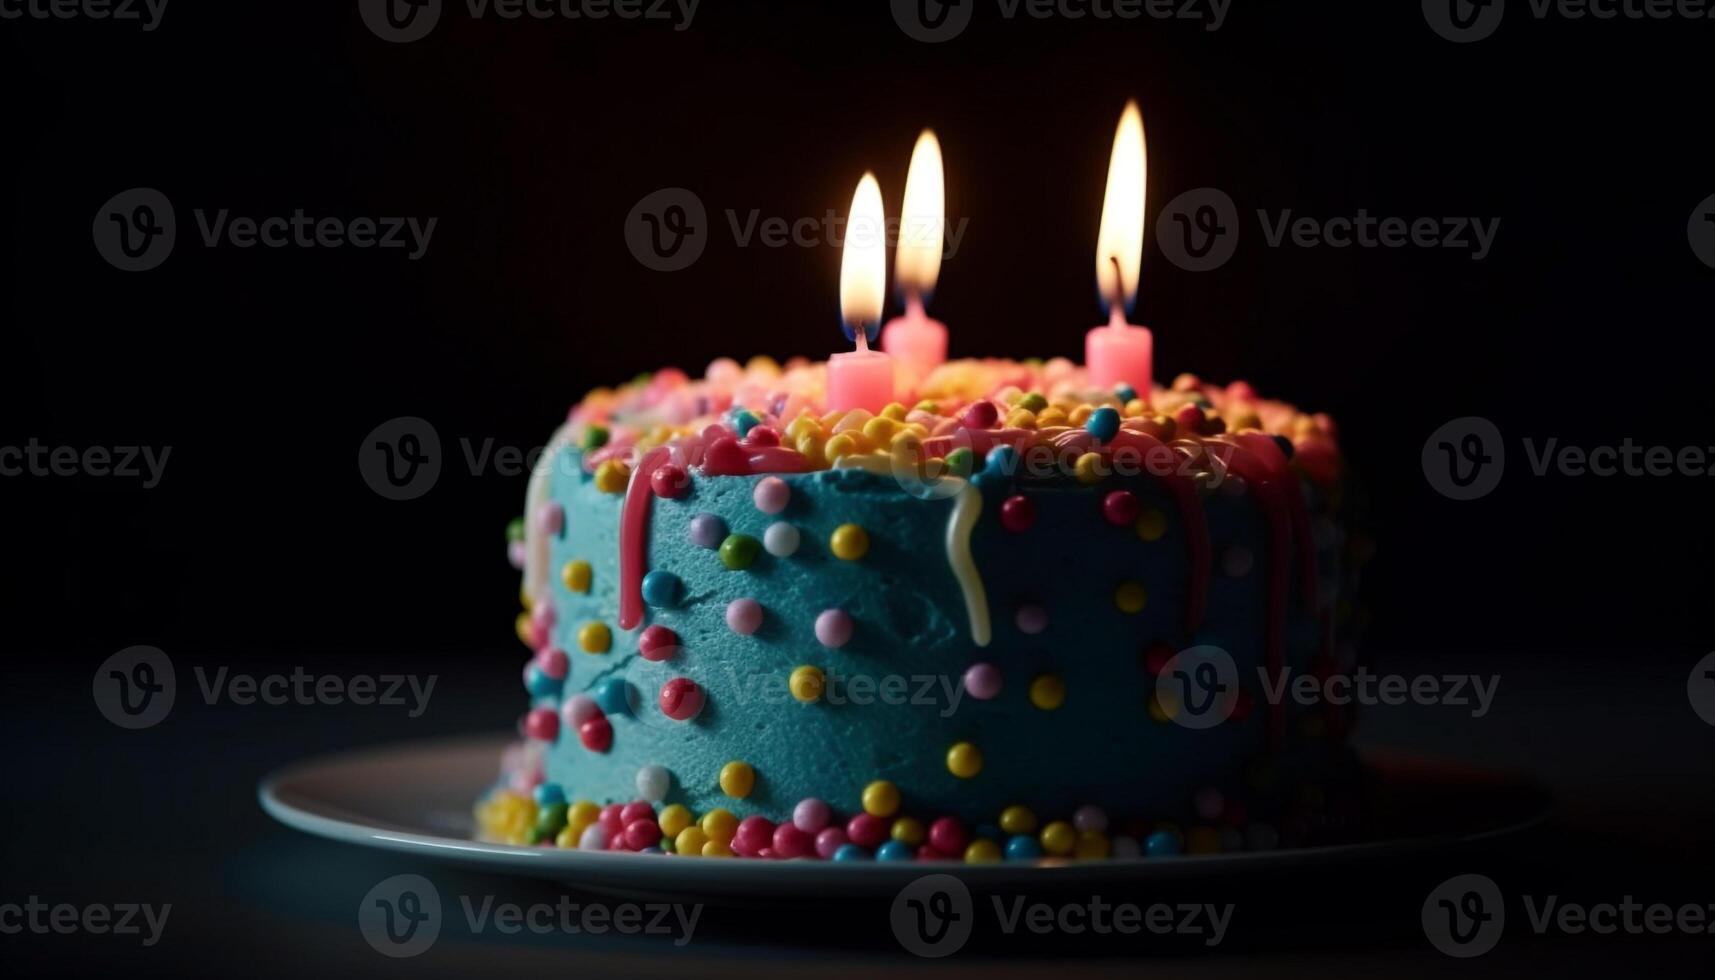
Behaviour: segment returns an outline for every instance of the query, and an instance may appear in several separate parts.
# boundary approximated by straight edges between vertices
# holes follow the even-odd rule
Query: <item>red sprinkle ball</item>
[[[584,721],[579,727],[579,739],[586,749],[597,752],[606,752],[612,746],[613,732],[610,722],[603,716]]]
[[[1003,527],[1012,532],[1022,532],[1033,526],[1037,518],[1036,507],[1030,499],[1021,495],[1014,495],[1005,499],[1001,505],[1000,516]]]
[[[980,400],[967,407],[960,420],[964,426],[971,429],[992,429],[999,420],[998,410],[992,402],[985,400]]]
[[[687,721],[699,714],[705,702],[705,693],[695,682],[683,677],[675,677],[666,682],[660,690],[658,701],[660,708],[668,717],[678,721]]]
[[[639,654],[646,660],[653,662],[665,661],[673,656],[679,648],[679,637],[672,629],[656,623],[646,628],[639,637]]]
[[[1118,526],[1129,527],[1138,519],[1141,506],[1137,498],[1132,492],[1124,490],[1116,490],[1107,494],[1103,501],[1103,514],[1109,523]]]
[[[659,497],[675,499],[687,494],[690,485],[688,473],[682,466],[672,463],[665,463],[656,468],[650,476],[651,489]]]

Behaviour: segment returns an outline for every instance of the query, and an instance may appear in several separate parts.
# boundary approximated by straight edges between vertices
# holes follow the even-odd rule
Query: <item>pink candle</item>
[[[860,408],[876,414],[894,400],[894,358],[885,353],[869,349],[864,331],[857,330],[857,351],[832,354],[827,364],[827,410],[844,412]]]
[[[913,291],[907,295],[907,310],[905,315],[892,319],[885,327],[881,337],[882,349],[905,364],[923,373],[945,362],[947,355],[947,331],[944,324],[927,316],[920,296]]]
[[[1153,374],[1153,338],[1150,329],[1127,324],[1122,307],[1116,305],[1109,324],[1091,329],[1086,336],[1086,363],[1088,367],[1090,385],[1109,390],[1122,383],[1145,395],[1151,390]]]

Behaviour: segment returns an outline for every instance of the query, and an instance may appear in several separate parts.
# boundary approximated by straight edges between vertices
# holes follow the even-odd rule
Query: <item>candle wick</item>
[[[906,315],[908,319],[916,320],[924,318],[926,314],[921,292],[915,289],[907,290],[906,299]]]
[[[861,353],[868,352],[867,325],[862,323],[856,324],[854,329],[856,344],[856,352]]]
[[[1113,291],[1110,301],[1110,327],[1121,328],[1126,325],[1125,316],[1124,289],[1120,262],[1117,255],[1110,255],[1109,259],[1114,271]]]

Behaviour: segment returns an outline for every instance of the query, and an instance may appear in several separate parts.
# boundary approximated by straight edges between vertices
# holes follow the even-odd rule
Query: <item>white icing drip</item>
[[[570,441],[569,432],[572,426],[568,421],[554,432],[533,470],[527,486],[524,518],[525,530],[525,554],[523,592],[533,606],[549,597],[549,539],[538,524],[537,510],[551,499],[551,472],[558,454]]]

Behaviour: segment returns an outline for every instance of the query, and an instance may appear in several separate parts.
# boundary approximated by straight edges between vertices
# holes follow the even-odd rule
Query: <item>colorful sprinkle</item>
[[[1004,809],[1000,815],[999,824],[1001,830],[1008,834],[1031,834],[1035,832],[1038,825],[1036,816],[1029,808],[1022,805],[1012,805]]]
[[[702,688],[689,678],[675,677],[664,683],[658,695],[658,704],[663,714],[676,721],[688,721],[696,717],[704,707],[706,696]]]
[[[949,749],[946,758],[946,764],[949,772],[962,779],[973,778],[981,772],[983,765],[982,752],[971,742],[958,742]]]
[[[754,788],[756,777],[755,771],[747,762],[734,760],[723,766],[718,777],[719,786],[725,794],[736,799],[748,798]],[[761,818],[747,818],[746,823],[753,819]]]
[[[812,665],[801,665],[793,670],[789,677],[789,690],[794,698],[803,703],[813,703],[821,698],[825,687],[825,675],[821,669]]]
[[[844,843],[834,853],[832,859],[837,862],[845,862],[866,861],[871,859],[870,854],[865,848],[853,843]]]
[[[745,818],[740,822],[731,842],[732,848],[737,854],[748,857],[759,856],[761,852],[771,846],[775,827],[772,822],[763,817],[754,815]]]
[[[657,820],[665,837],[676,838],[685,830],[693,826],[694,820],[691,812],[684,804],[674,803],[663,808]],[[644,799],[650,799],[649,794],[643,793]],[[700,851],[700,841],[695,849]],[[651,802],[659,802],[658,798]],[[667,773],[662,770],[663,776]]]
[[[999,420],[999,411],[993,403],[986,400],[980,400],[971,404],[961,416],[961,422],[966,428],[975,429],[992,429]]]
[[[1100,443],[1112,440],[1119,432],[1121,419],[1117,410],[1108,406],[1102,406],[1093,410],[1084,424],[1087,432]]]
[[[1080,830],[1074,845],[1073,856],[1080,860],[1099,860],[1108,857],[1110,849],[1110,844],[1104,832],[1097,830]]]
[[[949,816],[937,819],[930,825],[928,833],[928,844],[943,855],[957,855],[963,852],[969,840],[966,829],[962,823],[955,818]]]
[[[850,639],[854,630],[854,621],[845,611],[838,609],[828,609],[818,614],[814,624],[814,631],[818,641],[827,648],[836,649],[844,646]]]
[[[993,840],[983,839],[978,839],[971,842],[964,851],[964,862],[970,864],[978,864],[995,863],[1002,860],[1002,852],[999,844]]]
[[[731,534],[722,541],[719,547],[719,558],[728,570],[742,570],[747,568],[754,562],[760,550],[760,544],[755,538],[740,534]]]
[[[782,859],[808,857],[815,853],[815,836],[788,822],[784,822],[775,827],[772,839],[773,856]]]
[[[1038,604],[1024,604],[1019,607],[1015,616],[1015,622],[1019,630],[1028,635],[1038,635],[1046,629],[1048,622],[1048,615],[1046,610]]]
[[[532,709],[525,717],[524,730],[528,738],[544,741],[553,741],[559,734],[559,718],[553,710],[545,708]]]
[[[752,635],[761,628],[764,613],[763,608],[755,599],[747,598],[734,599],[725,609],[725,622],[731,631],[740,635]]]
[[[590,563],[583,560],[573,560],[568,562],[563,566],[561,574],[562,582],[569,591],[587,594],[591,589],[592,571]]]
[[[1000,519],[1004,528],[1013,532],[1023,532],[1033,526],[1037,518],[1035,503],[1023,495],[1013,495],[1003,500],[1000,510]]]
[[[1181,855],[1183,848],[1182,842],[1177,834],[1169,831],[1158,831],[1149,835],[1144,844],[1144,851],[1150,857],[1163,857]]]
[[[829,826],[816,833],[815,844],[817,855],[825,859],[838,859],[837,854],[845,848],[851,846],[844,830],[839,827]]]
[[[890,840],[882,844],[876,851],[876,860],[884,862],[899,862],[912,860],[914,856],[912,847],[900,841]]]
[[[562,714],[569,727],[578,728],[586,721],[603,716],[603,711],[592,696],[580,692],[569,697],[562,707]]]
[[[691,518],[687,530],[688,539],[694,546],[710,550],[720,547],[727,535],[727,528],[725,523],[719,516],[708,513],[699,513]]]
[[[710,840],[730,844],[738,825],[738,818],[729,810],[718,807],[707,812],[700,821],[701,828]]]
[[[1102,506],[1104,518],[1112,525],[1123,527],[1134,523],[1138,519],[1141,506],[1135,494],[1125,490],[1116,490],[1107,494],[1104,498]]]
[[[608,831],[599,824],[591,824],[585,828],[579,838],[578,846],[579,850],[594,851],[600,851],[608,849],[609,839]]]
[[[651,489],[656,496],[669,499],[681,498],[688,493],[690,488],[690,478],[684,467],[673,463],[666,463],[657,467],[652,473],[650,479]]]
[[[1040,841],[1043,851],[1055,856],[1065,856],[1071,853],[1076,843],[1076,831],[1069,823],[1062,821],[1054,821],[1045,826],[1040,833]]]
[[[592,751],[605,752],[611,747],[613,736],[612,727],[605,717],[597,717],[584,721],[579,727],[579,738],[584,747]]]
[[[1020,834],[1009,837],[1005,849],[1006,860],[1019,861],[1035,860],[1043,856],[1043,850],[1036,838],[1024,834]]]
[[[1079,456],[1074,464],[1074,476],[1077,481],[1085,485],[1093,485],[1109,475],[1107,464],[1099,453],[1089,452]]]
[[[1108,827],[1108,818],[1105,810],[1097,806],[1091,805],[1085,805],[1074,811],[1072,821],[1074,828],[1081,832],[1090,831],[1104,832]]]
[[[609,459],[598,465],[595,475],[595,485],[602,493],[619,494],[624,492],[629,481],[630,471],[628,464],[616,459]]]
[[[606,715],[631,713],[630,688],[626,681],[619,677],[608,677],[596,684],[592,691],[596,703]]]
[[[857,815],[850,819],[845,828],[849,840],[858,845],[867,848],[877,847],[888,838],[890,828],[889,815],[883,816],[865,812]]]
[[[1126,581],[1117,587],[1114,594],[1114,604],[1123,612],[1130,614],[1138,613],[1145,607],[1147,600],[1147,592],[1142,584],[1134,581]]]
[[[675,854],[687,857],[701,857],[705,846],[709,843],[707,836],[700,827],[692,826],[687,826],[673,836]]]
[[[897,811],[900,804],[899,790],[891,781],[877,780],[868,784],[862,792],[862,805],[865,812],[870,815],[884,818],[893,816]],[[852,839],[859,840],[857,833],[851,833]]]
[[[1002,688],[1002,673],[993,663],[980,662],[969,667],[963,676],[963,687],[970,696],[979,700],[990,700],[999,695]]]
[[[815,798],[806,798],[795,805],[793,813],[793,823],[801,829],[810,833],[818,833],[829,826],[831,818],[831,809],[826,802]]]
[[[772,556],[782,558],[788,557],[795,553],[800,544],[800,533],[796,527],[786,522],[775,522],[765,530],[763,541],[765,550]]]
[[[653,662],[665,661],[675,655],[679,649],[679,636],[671,629],[658,623],[645,628],[639,638],[639,654],[646,660]]]
[[[645,575],[641,584],[642,597],[649,605],[657,607],[671,607],[679,601],[684,585],[677,575],[663,570],[654,570]]]
[[[1055,710],[1063,705],[1066,695],[1066,688],[1062,679],[1055,675],[1046,674],[1033,678],[1029,690],[1029,697],[1032,705],[1041,710]]]
[[[791,492],[789,485],[779,477],[769,476],[758,482],[753,492],[753,501],[758,510],[766,514],[777,514],[784,510],[790,500]]]
[[[580,627],[578,634],[579,647],[586,653],[595,654],[606,653],[611,647],[611,631],[606,624],[599,622],[589,622]]]
[[[610,433],[608,429],[602,426],[592,424],[585,429],[580,444],[583,451],[590,452],[602,448],[608,444],[610,437]]]
[[[550,536],[560,534],[564,526],[564,509],[560,503],[549,501],[539,506],[536,512],[536,523],[539,530]]]
[[[658,844],[662,837],[662,832],[657,822],[650,818],[640,818],[629,823],[625,830],[624,837],[626,845],[630,850],[639,851]]]
[[[892,839],[915,847],[924,842],[927,835],[927,830],[922,821],[914,817],[902,816],[894,820],[889,830],[889,835]]]
[[[838,526],[830,537],[830,549],[835,556],[844,560],[854,561],[863,558],[869,548],[869,538],[867,532],[860,526],[848,523]]]
[[[1222,567],[1225,574],[1233,578],[1242,578],[1250,574],[1254,566],[1254,555],[1250,550],[1241,546],[1235,545],[1225,550],[1222,556]]]

